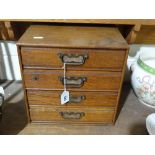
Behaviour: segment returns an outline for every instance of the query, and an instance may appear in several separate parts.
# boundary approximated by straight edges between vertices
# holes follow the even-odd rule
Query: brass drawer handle
[[[70,87],[79,88],[83,86],[85,81],[87,81],[87,78],[85,77],[67,77],[65,78],[66,82],[65,80],[67,86]],[[64,86],[64,77],[59,77],[59,79],[62,83]]]
[[[88,59],[88,54],[69,54],[59,53],[59,56],[62,62],[67,64],[70,65],[81,65],[85,63],[86,59]]]
[[[65,119],[81,119],[84,115],[85,117],[85,113],[83,112],[60,112],[59,114]]]
[[[76,96],[70,95],[70,99],[68,103],[77,103],[77,104],[81,102],[86,99],[86,96],[82,95],[84,96]]]

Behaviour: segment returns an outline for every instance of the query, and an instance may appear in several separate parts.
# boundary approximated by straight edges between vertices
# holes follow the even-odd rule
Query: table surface
[[[82,26],[62,26],[58,26],[38,25],[31,25],[26,31],[22,37],[21,37],[17,43],[17,45],[29,46],[33,46],[54,47],[71,47],[76,48],[74,47],[81,48],[103,48],[122,49],[126,49],[129,47],[128,46],[125,40],[122,36],[117,28],[111,27],[92,27],[86,26],[88,27]]]
[[[138,24],[143,25],[155,25],[155,19],[2,19],[4,20],[0,20],[0,21],[4,21],[19,22],[48,22],[65,23],[88,23],[105,24],[117,24],[130,25],[134,25]]]

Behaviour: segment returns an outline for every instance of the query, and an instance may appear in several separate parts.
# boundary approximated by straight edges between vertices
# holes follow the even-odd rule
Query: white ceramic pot
[[[146,119],[146,127],[148,131],[149,134],[151,135],[155,135],[155,113],[153,113],[149,115],[148,116]]]
[[[148,106],[155,108],[155,51],[149,51],[151,52],[145,51],[144,51],[137,53],[137,54],[134,58],[129,57],[128,62],[128,66],[131,70],[132,72],[131,79],[131,83],[135,93],[138,98],[140,102]]]

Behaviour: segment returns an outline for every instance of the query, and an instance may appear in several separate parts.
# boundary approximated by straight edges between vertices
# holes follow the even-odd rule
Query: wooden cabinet
[[[26,106],[29,122],[48,123],[58,123],[81,124],[110,124],[115,122],[124,73],[128,50],[128,46],[127,44],[119,32],[117,28],[96,27],[92,26],[93,27],[67,26],[41,26],[33,25],[35,26],[30,26],[17,43],[19,57],[25,92]],[[59,98],[64,89],[64,81],[65,80],[67,89],[70,93],[70,101],[62,106]],[[63,67],[65,62],[66,64],[66,76],[64,80],[64,71]]]

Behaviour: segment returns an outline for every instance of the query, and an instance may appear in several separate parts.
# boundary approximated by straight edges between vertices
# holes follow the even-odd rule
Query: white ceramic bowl
[[[151,113],[153,114],[148,115],[146,119],[146,127],[148,131],[149,134],[151,135],[155,135],[155,113]]]

